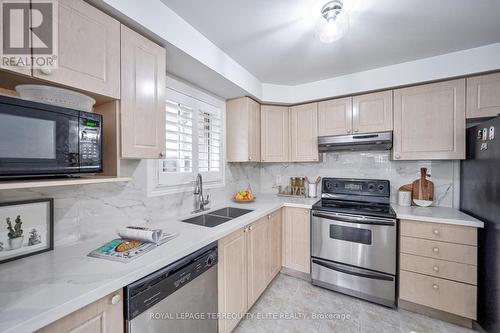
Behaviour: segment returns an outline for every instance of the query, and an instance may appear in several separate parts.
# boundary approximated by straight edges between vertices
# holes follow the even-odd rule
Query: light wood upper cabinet
[[[268,241],[269,257],[268,282],[271,282],[274,278],[280,271],[282,266],[282,208],[270,214],[267,217],[269,221],[268,229]]]
[[[266,288],[268,284],[270,253],[268,246],[269,222],[266,216],[248,227],[247,232],[247,243],[248,283],[248,308],[250,308],[260,296]]]
[[[261,108],[261,162],[287,162],[290,160],[289,155],[289,143],[290,139],[289,128],[289,111],[288,107],[263,105]]]
[[[107,296],[76,311],[37,331],[37,333],[99,333],[124,333],[123,294],[121,289]]]
[[[351,133],[352,129],[352,97],[347,97],[345,98],[336,99],[320,102],[318,104],[318,132],[319,136],[338,135],[346,135]]]
[[[43,72],[39,69],[33,69],[33,76],[52,82],[83,90],[119,99],[120,95],[120,23],[116,20],[81,0],[66,0],[58,2],[58,68]]]
[[[166,53],[165,49],[126,27],[122,25],[121,34],[121,83],[122,88],[121,107],[121,122],[122,158],[160,158],[165,156],[165,147],[166,143],[165,132],[165,112],[166,104],[165,100],[166,80]]]
[[[290,147],[291,151],[290,158],[291,161],[296,162],[317,161],[319,160],[318,147],[318,103],[311,103],[302,105],[296,106],[290,108],[290,136],[291,140]]]
[[[356,96],[353,97],[353,133],[366,133],[388,131],[393,131],[393,117],[392,90],[390,91],[386,91],[362,95]]]
[[[397,160],[444,159],[465,159],[465,79],[460,79],[394,90],[394,122],[393,157]]]
[[[467,78],[467,109],[466,114],[467,118],[472,118],[493,117],[500,114],[500,73],[495,73],[493,74],[478,76]]]
[[[238,98],[239,99],[229,100],[226,104],[226,123],[227,151],[227,162],[259,162],[261,159],[261,125],[260,104],[248,97]]]
[[[218,304],[220,313],[233,313],[243,315],[247,310],[247,257],[246,232],[242,228],[218,241],[218,253],[219,257],[218,268]],[[219,321],[219,333],[229,333],[236,327],[239,321],[238,319],[221,319]]]
[[[285,212],[283,224],[283,266],[297,271],[309,274],[310,272],[310,212],[308,209],[285,207],[284,212]]]

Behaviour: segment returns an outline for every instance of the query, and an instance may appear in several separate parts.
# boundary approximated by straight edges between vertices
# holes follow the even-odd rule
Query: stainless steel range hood
[[[318,146],[320,152],[339,151],[357,151],[390,150],[392,147],[392,131],[387,132],[371,133],[353,135],[333,136],[322,136],[318,137]]]

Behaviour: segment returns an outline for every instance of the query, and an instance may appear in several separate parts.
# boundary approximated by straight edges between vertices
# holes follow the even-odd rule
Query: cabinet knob
[[[162,152],[160,152],[159,155],[160,158],[164,158],[165,156],[166,155]]]
[[[268,220],[271,219],[271,215],[268,215],[267,218]]]
[[[252,159],[252,157],[250,155],[248,159],[249,159],[250,162]]]
[[[40,70],[42,74],[47,75],[51,75],[52,73],[52,69],[48,68],[41,68]]]
[[[432,249],[434,253],[439,253],[439,248],[437,247],[435,247]]]
[[[348,128],[347,133],[351,133],[351,130],[349,129]]]
[[[439,271],[439,267],[436,265],[434,265],[433,268],[434,271],[437,272]]]
[[[396,160],[397,159],[400,159],[400,155],[395,155]]]
[[[246,232],[248,231],[248,227],[245,227],[243,231]]]
[[[249,229],[251,232],[253,230],[253,226],[250,226]]]
[[[355,134],[356,133],[360,131],[357,129],[354,130]]]
[[[439,288],[440,287],[436,284],[432,284],[434,285],[432,286],[434,290],[438,290]]]
[[[437,229],[434,229],[433,232],[434,235],[439,235],[440,233],[441,232]]]
[[[118,304],[121,300],[121,296],[118,294],[116,295],[114,295],[111,299],[111,304],[114,305]]]

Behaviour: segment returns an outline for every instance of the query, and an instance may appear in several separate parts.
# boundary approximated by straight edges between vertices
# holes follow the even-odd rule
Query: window
[[[208,187],[215,185],[223,185],[224,170],[223,157],[223,122],[221,109],[210,104],[169,89],[167,89],[166,114],[166,158],[158,161],[154,172],[156,179],[155,186],[167,191],[158,190],[163,193],[183,191],[187,185],[191,186],[198,173],[202,174],[204,182]]]

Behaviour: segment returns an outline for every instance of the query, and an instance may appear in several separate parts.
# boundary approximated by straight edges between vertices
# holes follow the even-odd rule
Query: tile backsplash
[[[460,162],[446,161],[391,161],[390,152],[344,152],[323,154],[321,163],[278,163],[262,164],[260,172],[260,190],[265,193],[273,193],[277,191],[273,186],[280,185],[284,186],[289,185],[289,177],[306,176],[310,179],[314,179],[318,176],[325,177],[380,179],[391,180],[391,200],[397,203],[397,193],[400,186],[412,182],[420,177],[420,167],[426,167],[435,185],[435,206],[453,207],[456,203],[459,187],[458,181],[459,177],[457,166]]]
[[[55,228],[54,237],[56,246],[84,241],[103,233],[111,234],[122,226],[136,224],[140,225],[182,214],[187,214],[194,209],[194,198],[192,192],[193,185],[186,186],[186,192],[155,197],[148,197],[141,181],[146,173],[146,161],[127,161],[123,163],[126,174],[134,175],[134,181],[126,183],[118,183],[1,191],[0,196],[1,202],[43,197],[51,197],[55,199]],[[390,179],[394,202],[399,186],[411,182],[419,177],[420,166],[427,166],[435,184],[436,205],[452,207],[457,195],[457,162],[443,161],[424,162],[420,161],[411,161],[395,162],[390,160],[389,152],[365,153],[329,153],[323,155],[323,161],[318,163],[275,163],[269,164],[247,163],[227,163],[226,168],[226,186],[222,188],[210,189],[205,193],[210,194],[211,202],[216,204],[223,199],[227,199],[238,190],[245,189],[250,184],[254,192],[276,193],[275,185],[286,185],[291,176],[307,176],[311,178],[318,176],[361,178]],[[276,183],[277,178],[281,178],[281,184]]]

